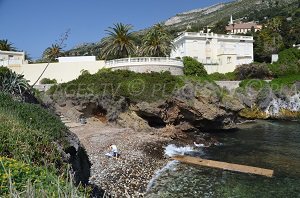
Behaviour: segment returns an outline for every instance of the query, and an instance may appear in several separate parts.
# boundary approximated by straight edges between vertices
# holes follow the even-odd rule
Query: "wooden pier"
[[[272,177],[274,172],[273,170],[243,165],[229,163],[217,161],[209,160],[204,159],[195,157],[187,156],[175,156],[171,158],[178,161],[179,161],[183,163],[191,164],[209,167],[221,169],[226,170],[239,172],[253,174],[265,176],[270,177]]]

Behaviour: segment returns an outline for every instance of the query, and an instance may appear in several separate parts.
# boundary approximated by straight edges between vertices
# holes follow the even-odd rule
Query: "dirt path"
[[[170,139],[161,137],[154,133],[136,132],[131,129],[121,128],[102,123],[96,120],[88,120],[87,124],[82,126],[71,128],[69,129],[78,136],[81,142],[85,147],[92,163],[90,181],[110,193],[111,196],[116,197],[143,197],[145,193],[148,182],[150,181],[155,172],[166,164],[168,160],[163,157],[163,146],[167,145]],[[106,158],[105,153],[109,152],[109,144],[116,144],[121,154],[119,159]]]

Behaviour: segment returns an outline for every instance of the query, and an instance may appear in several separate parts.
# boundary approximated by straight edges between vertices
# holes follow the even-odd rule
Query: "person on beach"
[[[111,152],[109,153],[111,157],[118,158],[119,156],[118,150],[116,145],[112,144],[108,147],[111,149]]]

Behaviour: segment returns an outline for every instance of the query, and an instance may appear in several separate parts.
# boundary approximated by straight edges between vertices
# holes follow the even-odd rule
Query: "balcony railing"
[[[9,65],[13,66],[18,65],[18,66],[23,64],[23,61],[21,60],[6,60],[0,59],[0,66],[11,66]]]
[[[107,61],[105,61],[105,65],[108,67],[118,67],[122,66],[141,65],[170,65],[183,67],[183,62],[180,60],[174,58],[164,57],[137,57],[133,58],[128,58],[118,59]]]
[[[175,39],[173,42],[176,42],[184,37],[201,38],[209,38],[226,39],[235,39],[249,41],[253,41],[253,37],[251,36],[233,35],[216,34],[212,33],[205,33],[189,32],[185,32]]]

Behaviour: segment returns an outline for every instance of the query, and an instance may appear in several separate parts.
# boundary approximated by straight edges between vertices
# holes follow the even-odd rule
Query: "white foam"
[[[174,160],[169,162],[163,167],[163,168],[157,171],[156,171],[154,176],[149,182],[147,186],[147,190],[145,191],[149,191],[155,184],[155,182],[160,176],[160,175],[164,173],[165,171],[170,170],[174,168],[174,166],[178,164],[178,161]]]
[[[193,147],[189,146],[183,147],[178,147],[172,144],[165,147],[165,155],[171,157],[178,155],[186,155],[184,154],[192,152],[194,151]]]

